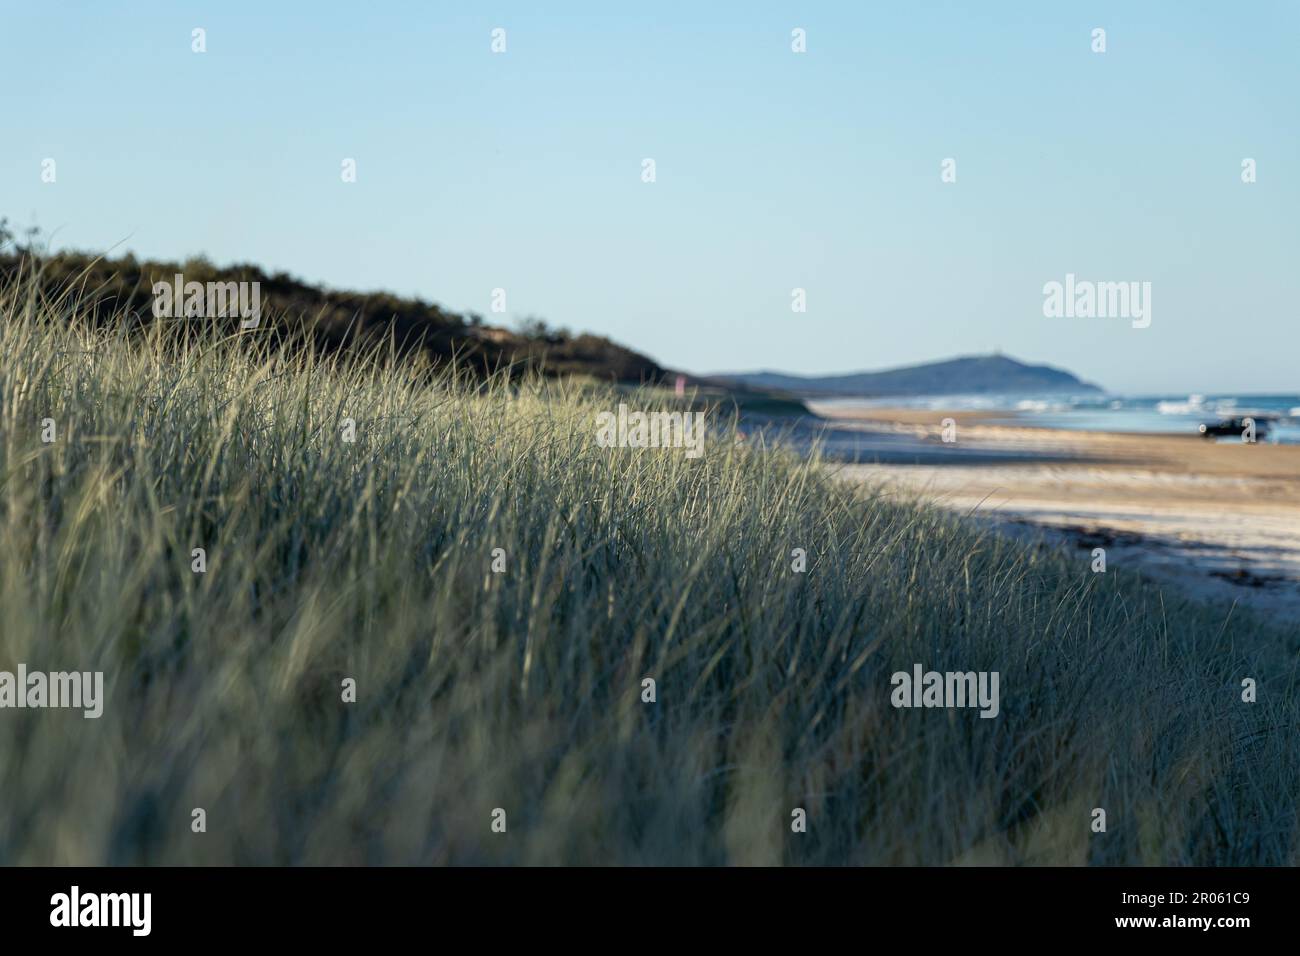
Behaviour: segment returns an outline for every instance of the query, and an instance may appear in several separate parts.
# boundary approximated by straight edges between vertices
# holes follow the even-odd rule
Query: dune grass
[[[19,281],[0,292],[0,669],[103,670],[107,692],[102,718],[65,710],[0,710],[0,863],[13,864],[845,864],[1292,864],[1298,859],[1295,636],[1268,631],[1240,611],[1190,604],[1120,569],[1094,575],[1080,556],[1013,543],[931,510],[837,483],[817,461],[740,443],[720,418],[704,454],[597,447],[594,415],[629,397],[550,382],[418,385],[404,367],[259,351],[256,333],[181,345],[171,326],[140,342],[84,327]],[[890,673],[925,669],[1000,672],[1001,714],[891,708]],[[1241,702],[1242,678],[1259,681],[1258,703]],[[790,832],[793,809],[807,810],[807,833]],[[807,573],[791,571],[792,549],[807,549]],[[1107,832],[1090,830],[1096,807],[1107,810]],[[642,679],[656,680],[656,702],[642,702]],[[206,550],[206,572],[192,571],[193,548]],[[192,832],[193,809],[206,811],[206,832]],[[494,809],[506,811],[506,833],[491,830]],[[42,442],[43,420],[54,420],[56,441]],[[343,681],[355,680],[356,702],[343,702]]]

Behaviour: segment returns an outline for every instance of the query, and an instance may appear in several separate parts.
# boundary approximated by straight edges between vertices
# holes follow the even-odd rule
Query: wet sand
[[[837,465],[842,478],[873,484],[904,497],[918,497],[992,524],[1009,535],[1055,539],[1080,549],[1080,559],[1089,561],[1092,548],[1105,547],[1108,570],[1133,565],[1157,580],[1172,582],[1197,598],[1235,600],[1300,633],[1300,447],[1210,441],[1194,436],[1083,432],[988,423],[1009,413],[948,412],[910,409],[817,409],[837,431],[884,435],[914,443],[922,452],[913,463],[898,455]],[[953,418],[957,426],[955,443],[941,441],[942,419]]]

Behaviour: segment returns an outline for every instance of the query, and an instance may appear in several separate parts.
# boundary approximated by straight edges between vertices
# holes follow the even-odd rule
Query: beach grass
[[[381,354],[344,358],[261,344],[260,332],[200,335],[174,321],[130,338],[111,322],[79,323],[73,306],[17,278],[0,289],[0,667],[104,672],[103,716],[53,709],[0,709],[0,864],[1294,864],[1299,854],[1295,640],[1228,606],[1198,604],[1119,569],[1096,575],[1083,555],[1015,543],[929,507],[835,481],[821,462],[734,436],[735,424],[716,414],[705,452],[598,447],[595,418],[620,402],[658,404],[661,393],[622,393],[557,381],[476,380],[449,372],[430,384]],[[999,672],[1000,713],[891,707],[891,674],[931,670]],[[1258,681],[1258,700],[1242,702],[1242,679]],[[796,809],[806,811],[806,832],[791,831]]]

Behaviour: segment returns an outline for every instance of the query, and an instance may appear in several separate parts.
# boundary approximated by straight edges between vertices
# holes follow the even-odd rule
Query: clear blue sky
[[[203,252],[218,262],[249,261],[329,285],[416,294],[506,325],[522,314],[609,335],[673,367],[702,371],[770,367],[804,374],[875,368],[998,349],[1022,359],[1057,364],[1119,392],[1300,391],[1300,4],[1293,2],[954,3],[442,2],[2,2],[0,60],[5,66],[0,134],[0,215],[57,232],[56,245],[173,258]],[[1044,318],[1042,285],[1069,272],[1086,279],[1153,282],[1152,326],[1141,330],[1122,320]],[[506,288],[510,316],[489,314],[492,288]],[[791,288],[807,288],[808,313],[791,313]],[[790,30],[807,29],[808,53],[791,53]],[[957,183],[940,183],[940,160],[957,159]],[[1241,184],[1242,158],[1258,161],[1258,183]],[[507,53],[490,53],[492,28],[507,29]],[[1092,28],[1107,29],[1107,53],[1090,51]],[[191,53],[192,28],[207,30],[207,53]],[[57,160],[57,183],[40,182],[42,159]],[[343,158],[356,158],[358,182],[341,182]],[[656,159],[657,183],[640,181],[644,157]]]

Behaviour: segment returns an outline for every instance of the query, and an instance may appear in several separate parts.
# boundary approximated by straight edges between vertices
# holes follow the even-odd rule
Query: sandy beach
[[[1192,436],[1073,431],[989,423],[1012,413],[875,408],[850,410],[822,406],[814,410],[833,422],[833,431],[894,444],[895,453],[871,461],[868,454],[837,467],[844,479],[869,483],[904,497],[918,497],[993,525],[1012,535],[1060,540],[1080,549],[1080,561],[1091,561],[1092,548],[1105,547],[1108,570],[1134,566],[1156,579],[1175,583],[1192,596],[1239,602],[1300,633],[1300,446],[1214,442]],[[946,417],[956,422],[956,442],[942,442],[942,422]]]

